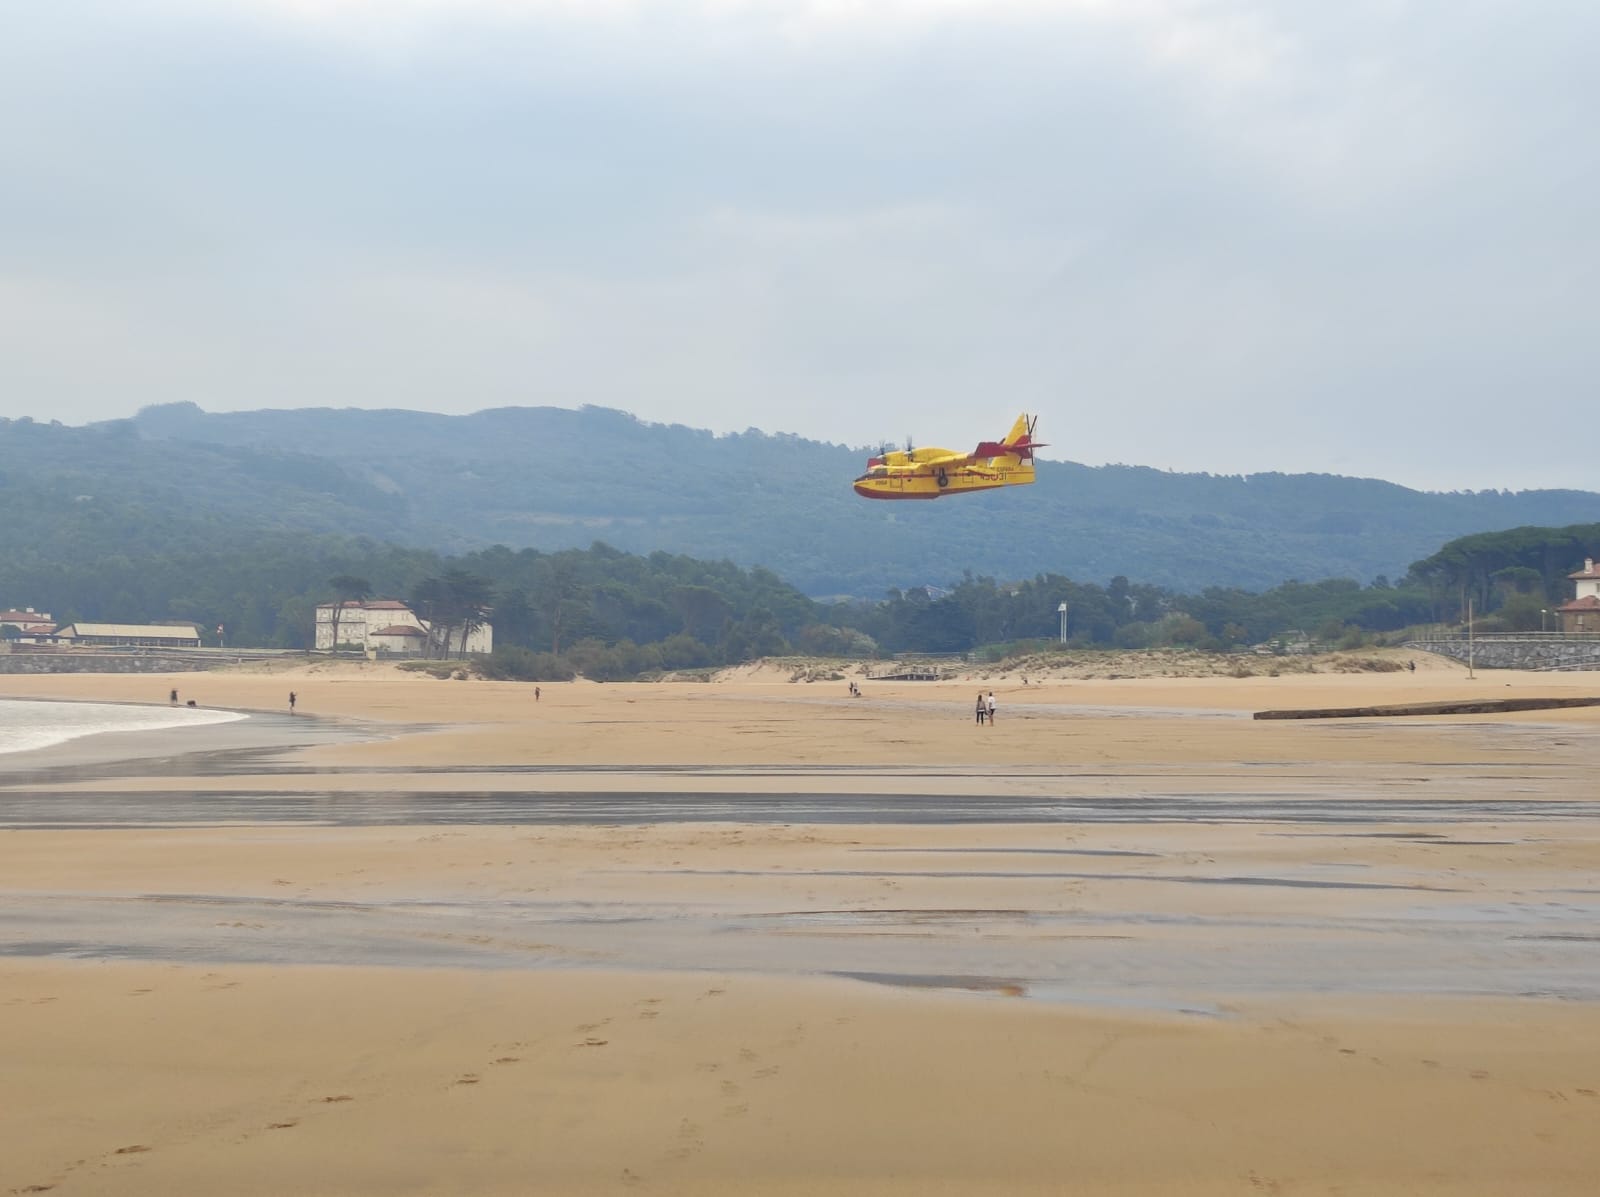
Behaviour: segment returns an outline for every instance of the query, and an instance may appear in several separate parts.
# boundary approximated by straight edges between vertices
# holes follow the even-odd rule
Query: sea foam
[[[0,700],[0,754],[45,748],[86,736],[115,732],[132,732],[232,722],[249,717],[236,712],[163,707],[53,701]]]

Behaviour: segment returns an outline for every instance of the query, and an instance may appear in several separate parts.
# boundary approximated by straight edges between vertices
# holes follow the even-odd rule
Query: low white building
[[[56,640],[75,646],[152,647],[167,648],[201,648],[201,635],[193,625],[151,625],[88,623],[81,622],[58,629],[55,635]]]
[[[392,655],[407,656],[423,656],[427,650],[427,632],[421,627],[409,624],[396,624],[367,632],[365,647]]]
[[[429,623],[418,616],[406,603],[391,598],[321,604],[317,607],[315,645],[317,650],[330,651],[335,647],[335,615],[337,611],[337,641],[339,645],[380,651],[390,655],[424,656],[428,649]],[[492,626],[486,622],[473,629],[468,635],[465,650],[467,654],[486,654],[492,651]],[[450,633],[449,649],[452,656],[461,652],[459,628]]]

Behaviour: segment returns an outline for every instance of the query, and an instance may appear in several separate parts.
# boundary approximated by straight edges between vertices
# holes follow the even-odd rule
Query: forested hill
[[[1600,521],[1600,494],[1576,491],[1425,493],[1382,482],[1323,475],[1217,476],[1042,461],[1037,485],[929,503],[876,503],[856,498],[848,484],[863,466],[864,451],[756,431],[721,437],[681,426],[652,425],[611,409],[505,408],[457,417],[395,410],[311,409],[214,414],[187,403],[147,408],[134,419],[80,429],[16,422],[0,427],[0,480],[69,502],[123,495],[188,519],[363,534],[402,544],[458,550],[493,544],[550,549],[604,542],[624,550],[677,553],[767,567],[808,594],[878,596],[891,587],[947,584],[965,571],[1012,580],[1048,572],[1088,580],[1126,577],[1187,592],[1214,585],[1266,589],[1288,578],[1396,576],[1455,536],[1531,524],[1558,525]],[[1069,452],[1071,438],[1046,415],[1044,433]]]

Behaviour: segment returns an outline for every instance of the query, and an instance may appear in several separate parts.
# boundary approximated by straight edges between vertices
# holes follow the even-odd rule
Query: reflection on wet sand
[[[66,834],[129,831],[180,836],[233,836],[322,838],[433,828],[501,854],[536,838],[542,854],[466,886],[431,872],[374,896],[355,884],[272,882],[290,892],[31,890],[0,903],[0,955],[191,962],[514,968],[590,967],[818,974],[1051,999],[1188,1009],[1237,994],[1374,992],[1600,997],[1600,965],[1580,927],[1600,922],[1600,903],[1582,890],[1583,870],[1544,865],[1537,886],[1471,854],[1486,847],[1536,855],[1539,843],[1594,816],[1574,762],[1438,768],[1423,773],[1299,762],[1253,771],[1119,764],[1103,768],[1026,766],[993,780],[986,766],[464,763],[389,769],[379,765],[312,765],[286,749],[369,740],[380,733],[356,724],[262,717],[215,750],[135,759],[49,760],[0,775],[0,828]],[[782,849],[754,855],[729,828],[764,830]],[[1093,870],[1051,867],[1066,857],[1095,858]],[[1174,888],[1215,892],[1216,900],[1174,899]],[[996,842],[1004,827],[1026,828],[1026,842]],[[573,863],[555,848],[566,835],[582,850]],[[1445,855],[1391,857],[1389,846]],[[1494,734],[1515,747],[1519,731],[1499,726]],[[852,896],[846,905],[816,901],[825,893]],[[741,847],[730,860],[717,836]]]
[[[859,842],[860,824],[784,823],[750,843],[732,824],[710,829],[713,841],[696,840],[692,825],[450,828],[436,833],[437,868],[409,882],[367,882],[359,851],[338,879],[306,880],[297,865],[344,836],[361,835],[379,859],[401,846],[393,829],[258,828],[247,833],[256,853],[273,846],[279,893],[178,891],[33,890],[0,903],[0,954],[221,964],[259,963],[486,968],[588,968],[838,975],[929,987],[940,977],[962,978],[951,987],[1070,1002],[1185,1009],[1243,997],[1291,993],[1537,995],[1600,1001],[1600,969],[1589,928],[1600,924],[1600,894],[1582,889],[1583,869],[1545,866],[1535,886],[1521,872],[1562,818],[1495,825],[1525,856],[1487,865],[1451,852],[1433,869],[1388,856],[1390,840],[1353,837],[1326,860],[1316,839],[1286,849],[1280,825],[1194,827],[1121,821],[1072,830],[1072,846],[1005,843],[1003,824],[983,830],[979,844],[932,809],[892,833],[896,842]],[[953,854],[1024,864],[1021,868],[943,868]],[[1105,861],[1096,871],[1037,867],[1070,854]],[[175,846],[190,838],[216,852],[215,832],[175,830]],[[1211,891],[1216,897],[1176,902],[1174,886]],[[731,848],[761,867],[728,867],[718,861]],[[1450,846],[1452,831],[1434,831],[1428,846]],[[830,892],[850,899],[843,905],[815,900]]]

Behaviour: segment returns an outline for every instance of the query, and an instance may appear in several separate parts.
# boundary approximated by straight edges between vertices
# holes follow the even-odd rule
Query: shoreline
[[[33,781],[69,781],[99,776],[105,767],[150,762],[167,762],[190,756],[249,752],[283,752],[330,744],[366,742],[394,734],[348,718],[277,713],[255,709],[218,706],[203,709],[235,717],[213,721],[130,730],[89,731],[50,745],[0,753],[0,786],[20,784],[19,774]],[[11,701],[172,709],[168,704],[112,699],[4,694],[0,698]]]

